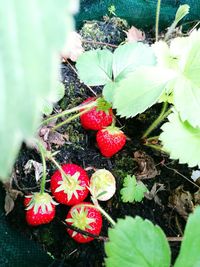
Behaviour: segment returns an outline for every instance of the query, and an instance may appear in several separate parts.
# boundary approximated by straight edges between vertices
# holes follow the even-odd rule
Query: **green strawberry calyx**
[[[97,99],[96,104],[97,102],[96,109],[98,111],[103,111],[107,114],[109,114],[109,109],[112,107],[110,103],[106,101],[103,97],[101,97]]]
[[[52,196],[51,196],[47,193],[42,193],[38,192],[31,195],[25,197],[27,198],[31,198],[30,202],[29,203],[26,208],[26,210],[29,210],[33,208],[34,215],[35,214],[37,214],[39,209],[40,207],[43,213],[51,212],[53,209],[52,205],[58,205],[58,203],[57,202],[53,200]]]
[[[92,230],[93,229],[90,224],[95,222],[95,219],[93,218],[89,218],[88,215],[88,209],[82,206],[80,208],[76,208],[72,209],[71,214],[71,218],[66,219],[66,222],[70,223],[73,226],[79,229],[86,231],[88,229]],[[75,231],[73,231],[72,236],[73,237],[78,233]],[[86,237],[85,235],[84,237]]]
[[[108,131],[109,133],[110,134],[114,134],[112,135],[117,134],[124,134],[123,131],[122,132],[120,128],[113,125],[112,125],[110,126],[109,126],[103,129],[103,131]]]
[[[65,195],[66,193],[68,197],[68,201],[70,201],[73,195],[78,199],[79,195],[78,195],[77,191],[82,190],[85,188],[80,185],[81,181],[79,180],[78,180],[80,176],[80,172],[76,172],[72,175],[66,174],[66,175],[68,179],[67,179],[64,177],[62,177],[62,180],[58,182],[59,186],[55,191],[56,192],[64,191]]]

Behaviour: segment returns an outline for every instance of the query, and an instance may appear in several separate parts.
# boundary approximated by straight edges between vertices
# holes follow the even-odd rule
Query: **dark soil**
[[[166,156],[143,145],[141,141],[141,137],[144,131],[151,123],[159,113],[161,106],[156,105],[141,115],[127,121],[118,118],[118,125],[123,126],[123,130],[129,138],[125,147],[121,152],[109,159],[103,157],[96,146],[95,137],[95,132],[90,131],[86,131],[82,128],[78,119],[74,122],[63,127],[59,132],[66,132],[69,136],[69,141],[63,146],[58,148],[59,152],[56,157],[60,163],[72,162],[84,167],[106,168],[111,171],[116,178],[117,182],[117,191],[114,197],[106,203],[102,203],[102,207],[109,213],[114,220],[118,218],[123,218],[127,215],[135,217],[137,215],[148,219],[153,223],[159,225],[168,237],[182,236],[184,229],[185,221],[174,209],[169,207],[169,197],[173,190],[182,184],[185,190],[193,192],[197,189],[194,186],[174,171],[166,168],[162,163],[164,159],[167,166],[178,171],[187,177],[191,177],[191,169],[172,161]],[[96,240],[87,244],[78,244],[69,237],[62,222],[65,218],[69,208],[60,204],[57,208],[57,212],[56,219],[50,224],[34,228],[27,226],[24,216],[23,199],[19,197],[15,204],[15,208],[7,217],[8,223],[12,225],[30,238],[35,240],[42,245],[43,249],[51,254],[52,256],[61,260],[62,266],[85,267],[95,267],[102,266],[105,257],[103,241]],[[133,159],[133,153],[138,150],[142,150],[154,159],[160,174],[152,179],[147,179],[143,181],[150,191],[155,183],[165,184],[165,191],[158,192],[158,196],[161,202],[160,206],[153,200],[144,199],[141,203],[131,204],[126,204],[121,201],[120,192],[124,177],[128,174],[133,175],[137,170],[137,164]],[[79,104],[89,96],[93,96],[90,90],[77,79],[76,75],[69,65],[63,63],[61,68],[63,80],[66,88],[66,94],[63,100],[58,104],[57,109],[65,109]],[[40,157],[35,150],[27,149],[24,144],[15,166],[17,183],[15,187],[19,188],[25,193],[29,193],[38,190],[38,186],[35,181],[34,174],[25,175],[23,167],[30,158],[41,162]],[[180,247],[180,242],[171,242],[172,256],[173,262],[177,255]],[[105,218],[101,235],[106,237],[109,225]],[[48,170],[49,178],[55,169],[52,165],[48,164]],[[102,88],[94,88],[98,94]],[[56,150],[55,146],[52,150]]]

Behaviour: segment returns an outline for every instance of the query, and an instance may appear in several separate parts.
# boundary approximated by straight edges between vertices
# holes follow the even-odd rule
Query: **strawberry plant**
[[[188,36],[171,38],[171,33],[181,19],[188,13],[189,9],[188,5],[183,5],[178,9],[175,20],[166,35],[164,40],[158,40],[151,46],[138,42],[121,45],[112,53],[107,50],[94,50],[83,53],[78,60],[76,65],[80,77],[87,85],[103,85],[103,95],[106,100],[111,103],[119,116],[127,118],[133,117],[143,112],[153,105],[157,103],[163,102],[163,108],[159,117],[147,130],[142,137],[148,146],[148,135],[168,116],[168,121],[161,127],[162,132],[158,139],[162,145],[161,149],[169,154],[171,159],[179,159],[179,163],[187,163],[191,168],[200,164],[200,129],[200,120],[197,114],[200,113],[199,105],[200,99],[200,90],[199,69],[200,55],[199,51],[200,41],[200,30],[195,30]]]
[[[105,266],[110,267],[126,266],[169,267],[171,263],[171,255],[168,240],[177,238],[179,242],[185,223],[176,219],[177,228],[169,232],[166,226],[170,225],[177,214],[172,214],[169,223],[164,203],[176,202],[172,210],[180,214],[179,207],[184,213],[182,219],[187,217],[199,201],[199,191],[190,193],[180,186],[174,190],[180,192],[182,202],[170,192],[175,188],[164,172],[159,176],[161,168],[165,166],[176,174],[176,170],[170,167],[159,153],[151,155],[139,150],[143,144],[170,154],[171,159],[179,159],[179,163],[186,163],[190,166],[200,165],[199,141],[200,133],[200,122],[198,116],[194,115],[193,108],[198,112],[200,82],[197,73],[199,69],[199,60],[200,30],[192,30],[187,36],[178,31],[175,38],[174,31],[178,23],[189,11],[189,7],[185,5],[180,7],[172,24],[165,35],[159,38],[158,31],[158,18],[161,1],[158,0],[155,43],[149,44],[137,41],[145,41],[145,34],[133,27],[128,30],[126,42],[119,45],[102,43],[97,41],[96,45],[105,46],[112,49],[92,50],[83,53],[82,44],[94,42],[75,34],[79,41],[76,52],[71,45],[71,51],[63,50],[60,55],[66,59],[61,68],[66,68],[67,75],[63,75],[66,90],[53,84],[53,91],[40,95],[38,90],[48,87],[49,80],[45,71],[51,70],[53,61],[49,54],[55,55],[62,41],[56,42],[56,38],[48,48],[48,56],[43,57],[44,50],[50,37],[47,29],[48,38],[41,37],[39,22],[35,25],[42,44],[41,50],[37,45],[33,54],[28,57],[28,63],[40,72],[46,81],[34,79],[31,73],[32,67],[28,72],[27,92],[30,98],[26,103],[26,107],[16,111],[16,114],[26,114],[26,119],[17,127],[20,121],[16,121],[13,133],[8,126],[11,136],[18,128],[16,146],[10,143],[16,152],[22,140],[30,137],[39,124],[39,116],[42,112],[48,116],[54,111],[53,115],[43,119],[38,135],[39,141],[33,138],[31,155],[37,177],[32,191],[29,178],[34,175],[24,167],[25,178],[31,174],[27,179],[28,187],[18,181],[20,175],[25,180],[21,173],[27,156],[22,155],[22,161],[16,163],[11,184],[5,185],[7,214],[13,209],[14,201],[20,193],[25,193],[24,205],[26,222],[31,226],[52,223],[47,227],[27,227],[53,257],[63,256],[63,264],[68,263],[68,257],[74,257],[75,261],[83,254],[90,265],[99,266],[99,256],[104,257],[103,246],[101,242],[91,245],[78,246],[72,239],[79,243],[87,243],[95,239],[105,242]],[[198,266],[199,262],[198,249],[198,224],[200,211],[198,207],[188,220],[180,252],[174,266]],[[143,132],[137,125],[148,123],[150,113],[141,114],[153,105],[162,103],[163,107],[157,119]],[[46,166],[46,160],[50,161],[57,169],[46,184],[46,177],[49,170]],[[161,135],[149,137],[152,131],[165,120]],[[33,58],[37,50],[39,57],[48,59],[44,66],[39,66]],[[153,184],[147,180],[146,184],[151,187],[150,193],[141,180],[155,178],[159,179]],[[60,166],[56,159],[59,148],[58,158],[68,160],[77,164],[68,163]],[[7,176],[7,170],[13,160],[13,153],[9,164],[7,156],[4,162],[6,166],[3,177]],[[53,103],[61,98],[65,92],[67,97],[53,109]],[[102,214],[111,225],[107,231],[105,223],[101,234],[103,220]],[[154,226],[152,222],[139,218],[138,213],[150,219],[161,226]],[[134,140],[129,147],[126,142],[141,135],[141,140]],[[42,164],[36,162],[38,149],[42,158]],[[25,62],[23,55],[14,50],[17,58]],[[36,97],[30,107],[30,118],[27,109],[30,99]],[[47,18],[53,9],[42,4],[43,8],[47,8]],[[116,219],[130,213],[136,218],[127,216],[123,219]],[[134,120],[124,120],[136,116],[136,125],[132,124]],[[36,89],[35,96],[30,90],[34,85]],[[55,130],[68,123],[59,133]],[[79,55],[76,65],[79,77],[73,65]],[[68,1],[70,9],[77,6]],[[23,93],[25,87],[23,81],[20,88]],[[59,23],[57,22],[53,31],[57,31]],[[19,68],[19,72],[24,76],[23,68]],[[99,202],[111,200],[107,203],[103,202],[103,209]],[[64,250],[59,242],[63,238]],[[20,191],[12,188],[12,182]],[[160,192],[166,190],[165,198]],[[45,188],[49,185],[51,189],[46,192]],[[90,253],[95,261],[90,262]],[[35,12],[39,5],[36,0]],[[194,180],[193,186],[199,187]],[[89,86],[98,86],[94,90]],[[52,232],[59,227],[59,232]],[[108,209],[114,219],[107,213]],[[28,120],[30,126],[25,127]],[[33,105],[36,111],[32,113]],[[98,131],[96,133],[84,130]],[[22,152],[28,149],[24,146]],[[15,116],[11,117],[12,124]],[[97,146],[94,141],[95,133]],[[102,87],[102,94],[98,93]],[[80,117],[80,121],[73,121]],[[9,135],[7,141],[12,140]],[[90,198],[92,202],[85,202]],[[174,168],[175,163],[170,161]],[[122,188],[118,191],[120,183]],[[130,175],[135,170],[135,175]],[[2,163],[0,156],[0,168]],[[56,209],[58,209],[56,221]],[[63,222],[61,218],[67,218]],[[171,237],[175,233],[177,237]],[[19,90],[15,91],[19,95]]]

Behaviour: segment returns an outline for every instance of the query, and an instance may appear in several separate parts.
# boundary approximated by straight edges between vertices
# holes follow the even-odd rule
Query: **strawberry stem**
[[[54,159],[52,155],[51,155],[48,157],[51,162],[57,167],[61,174],[63,178],[65,178],[70,185],[71,183],[71,182],[69,178],[63,170],[59,163]]]
[[[44,125],[48,123],[52,120],[56,119],[69,114],[75,112],[80,111],[80,109],[87,108],[94,108],[92,107],[96,106],[96,101],[92,101],[86,104],[82,105],[80,105],[75,107],[64,111],[50,117],[45,120],[43,120],[41,124]]]
[[[105,218],[110,222],[113,227],[117,224],[116,223],[106,211],[98,204],[97,200],[92,198],[93,203],[94,202],[93,206],[92,204],[84,204],[84,207],[95,208],[100,211]],[[79,205],[81,206],[83,205],[81,204]],[[77,208],[78,206],[78,205],[76,206]]]
[[[63,170],[59,163],[55,160],[51,152],[46,150],[46,149],[42,144],[41,142],[37,140],[38,146],[38,147],[40,151],[41,156],[43,165],[43,173],[41,185],[41,194],[44,193],[46,180],[46,158],[52,162],[58,169],[63,177],[66,179],[69,184],[71,184],[71,182],[69,178]]]
[[[113,115],[111,127],[113,127],[114,128],[116,124],[116,117]]]
[[[40,142],[38,142],[38,146],[39,148],[42,161],[43,170],[42,174],[42,178],[40,186],[40,194],[43,194],[45,190],[46,178],[46,165],[45,152],[43,147]]]
[[[68,123],[77,118],[85,113],[86,113],[92,108],[93,108],[93,106],[88,108],[86,109],[85,109],[77,114],[74,115],[70,117],[62,122],[58,124],[52,128],[52,131],[54,131],[60,127]]]
[[[113,227],[117,224],[115,222],[108,213],[98,204],[95,205],[95,206],[102,214],[111,224]]]

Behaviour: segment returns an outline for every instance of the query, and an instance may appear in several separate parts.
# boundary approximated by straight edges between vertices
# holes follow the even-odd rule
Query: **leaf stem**
[[[168,116],[171,112],[171,109],[168,109],[167,111],[168,103],[169,102],[164,102],[163,105],[161,112],[157,119],[153,122],[145,132],[142,137],[142,139],[143,139],[147,138],[152,131]]]
[[[158,145],[148,144],[143,144],[146,146],[150,147],[154,149],[165,153],[165,152],[162,147],[163,146]]]
[[[158,40],[159,26],[159,20],[160,14],[161,4],[161,0],[157,0],[157,4],[156,17],[155,33],[156,37],[156,43]]]
[[[154,137],[150,137],[145,140],[147,144],[150,140],[151,141],[158,140],[159,136],[152,136]]]
[[[46,162],[44,149],[40,142],[38,142],[38,146],[40,151],[42,162],[43,169],[42,178],[40,186],[40,194],[43,194],[45,190],[46,178]]]

